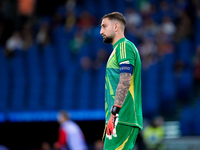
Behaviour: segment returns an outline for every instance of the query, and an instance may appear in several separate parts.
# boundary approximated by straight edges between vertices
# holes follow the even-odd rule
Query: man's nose
[[[100,34],[103,34],[102,28],[100,31]]]

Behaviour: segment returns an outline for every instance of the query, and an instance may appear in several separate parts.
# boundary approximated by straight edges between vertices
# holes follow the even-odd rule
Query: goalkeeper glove
[[[107,132],[106,136],[107,138],[112,139],[112,135],[115,137],[117,137],[116,131],[116,127],[118,123],[119,112],[121,108],[121,106],[116,105],[112,105],[114,106],[111,108],[111,116],[108,122],[107,127]]]

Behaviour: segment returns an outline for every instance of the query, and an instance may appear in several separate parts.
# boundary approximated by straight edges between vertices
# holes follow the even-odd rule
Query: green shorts
[[[116,128],[117,137],[113,137],[113,135],[111,140],[109,140],[106,136],[105,134],[104,150],[132,150],[135,144],[135,142],[137,138],[138,134],[140,130],[139,128],[135,127],[128,126],[124,125],[118,124]]]

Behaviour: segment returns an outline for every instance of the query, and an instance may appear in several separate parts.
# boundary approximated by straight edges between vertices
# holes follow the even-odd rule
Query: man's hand
[[[107,132],[106,136],[107,138],[112,139],[112,135],[115,137],[117,137],[116,131],[116,127],[118,123],[119,112],[121,108],[121,106],[118,106],[114,105],[111,110],[111,116],[109,120],[107,125],[107,129],[106,132]]]
[[[111,115],[109,122],[108,120],[107,129],[107,136],[106,134],[107,138],[112,139],[112,135],[115,137],[117,137],[116,131],[116,127],[118,122],[118,115],[119,117],[118,113],[116,116],[112,114]]]

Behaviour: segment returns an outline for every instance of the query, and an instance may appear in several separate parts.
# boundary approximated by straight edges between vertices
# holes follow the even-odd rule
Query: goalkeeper
[[[103,36],[103,43],[111,43],[113,46],[113,50],[108,60],[106,68],[105,87],[105,102],[106,124],[105,132],[106,132],[105,140],[104,145],[104,150],[131,150],[133,148],[139,132],[143,127],[142,109],[141,98],[141,62],[139,54],[137,49],[133,43],[128,40],[124,37],[124,33],[126,22],[124,17],[121,13],[117,12],[113,12],[104,16],[102,19],[101,28],[100,34]]]

